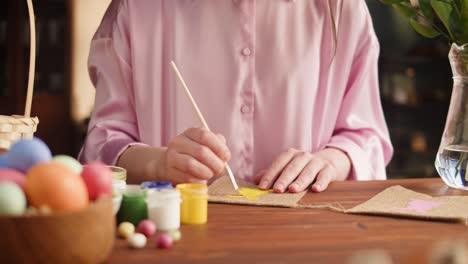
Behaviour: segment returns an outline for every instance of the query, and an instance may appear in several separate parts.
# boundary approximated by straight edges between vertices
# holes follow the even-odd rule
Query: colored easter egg
[[[182,235],[181,234],[180,230],[176,229],[178,230],[173,230],[169,232],[171,233],[169,233],[173,240],[173,241],[177,241],[181,240]]]
[[[82,171],[82,167],[81,163],[76,160],[75,158],[69,156],[63,155],[56,155],[58,156],[54,156],[52,160],[55,161],[56,161],[65,165],[72,169],[75,173],[80,174]]]
[[[17,184],[23,189],[26,179],[25,175],[21,172],[17,170],[13,169],[4,168],[0,168],[0,183],[6,181],[11,181]]]
[[[112,190],[113,192],[112,183],[112,170],[104,164],[100,162],[93,162],[84,166],[81,175],[86,185],[88,191],[89,199],[92,200],[96,200],[99,196],[104,195],[112,196]]]
[[[156,232],[156,227],[155,223],[150,220],[143,220],[138,224],[137,231],[137,232],[142,234],[149,238]]]
[[[30,204],[35,207],[47,206],[56,211],[74,211],[86,208],[89,202],[86,187],[81,177],[68,167],[58,162],[45,162],[33,166],[28,172],[26,182],[24,188],[29,200]]]
[[[131,248],[139,249],[145,247],[147,242],[147,237],[146,239],[145,235],[139,233],[135,233],[135,234],[130,235],[127,240],[128,243]]]
[[[171,248],[173,244],[173,240],[171,236],[170,235],[166,233],[163,233],[159,235],[156,242],[158,247],[161,248]]]
[[[0,215],[21,215],[25,212],[26,208],[26,199],[25,195],[20,187],[16,183],[12,182],[2,182],[0,185]]]
[[[6,154],[2,154],[1,156],[0,154],[0,168],[7,168],[8,166],[7,156]]]
[[[131,236],[131,235],[135,233],[135,227],[132,223],[128,222],[123,222],[119,224],[118,228],[117,232],[118,231],[119,236],[126,239]]]
[[[51,158],[51,151],[43,141],[37,138],[27,139],[21,140],[12,145],[10,149],[6,154],[7,158],[7,165],[8,167],[17,169],[23,172],[27,172],[31,167],[38,163],[49,161]]]

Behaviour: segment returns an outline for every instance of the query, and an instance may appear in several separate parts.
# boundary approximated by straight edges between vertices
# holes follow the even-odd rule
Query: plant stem
[[[428,25],[432,26],[432,27],[446,38],[452,42],[454,42],[453,37],[451,35],[447,35],[446,32],[441,29],[435,24],[430,21],[428,21],[426,17],[422,15],[418,12],[417,11],[417,16],[423,19]]]
[[[456,171],[455,176],[457,176],[458,175],[460,166],[462,162],[467,158],[465,157],[467,153],[463,152],[460,157],[458,161],[457,162],[455,169],[456,170],[455,173]]]

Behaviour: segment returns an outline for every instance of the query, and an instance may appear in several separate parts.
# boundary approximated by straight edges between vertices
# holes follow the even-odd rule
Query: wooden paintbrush
[[[198,117],[204,128],[205,128],[210,131],[209,127],[204,118],[193,97],[192,96],[190,91],[182,76],[177,67],[174,61],[171,61],[171,64],[174,71],[177,77],[177,78],[184,89],[186,94],[190,101]],[[233,186],[236,191],[238,190],[238,186],[235,179],[232,171],[227,163],[226,162],[225,167],[226,171],[230,179]]]

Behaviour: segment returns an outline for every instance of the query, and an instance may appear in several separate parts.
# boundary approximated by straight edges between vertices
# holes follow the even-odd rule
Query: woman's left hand
[[[351,162],[347,155],[343,151],[333,148],[327,148],[315,153],[306,152],[291,148],[287,151],[279,155],[279,156],[267,170],[261,172],[257,175],[259,183],[259,188],[264,189],[268,189],[272,188],[276,193],[282,193],[288,190],[294,193],[303,191],[311,184],[315,181],[311,188],[315,192],[320,192],[326,189],[330,182],[337,180],[346,180],[351,168]]]

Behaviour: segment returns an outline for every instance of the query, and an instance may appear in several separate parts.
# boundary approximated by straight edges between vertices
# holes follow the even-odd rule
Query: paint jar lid
[[[170,182],[152,181],[144,181],[146,182],[142,182],[140,185],[141,188],[153,189],[153,188],[157,189],[172,188],[172,183]]]

